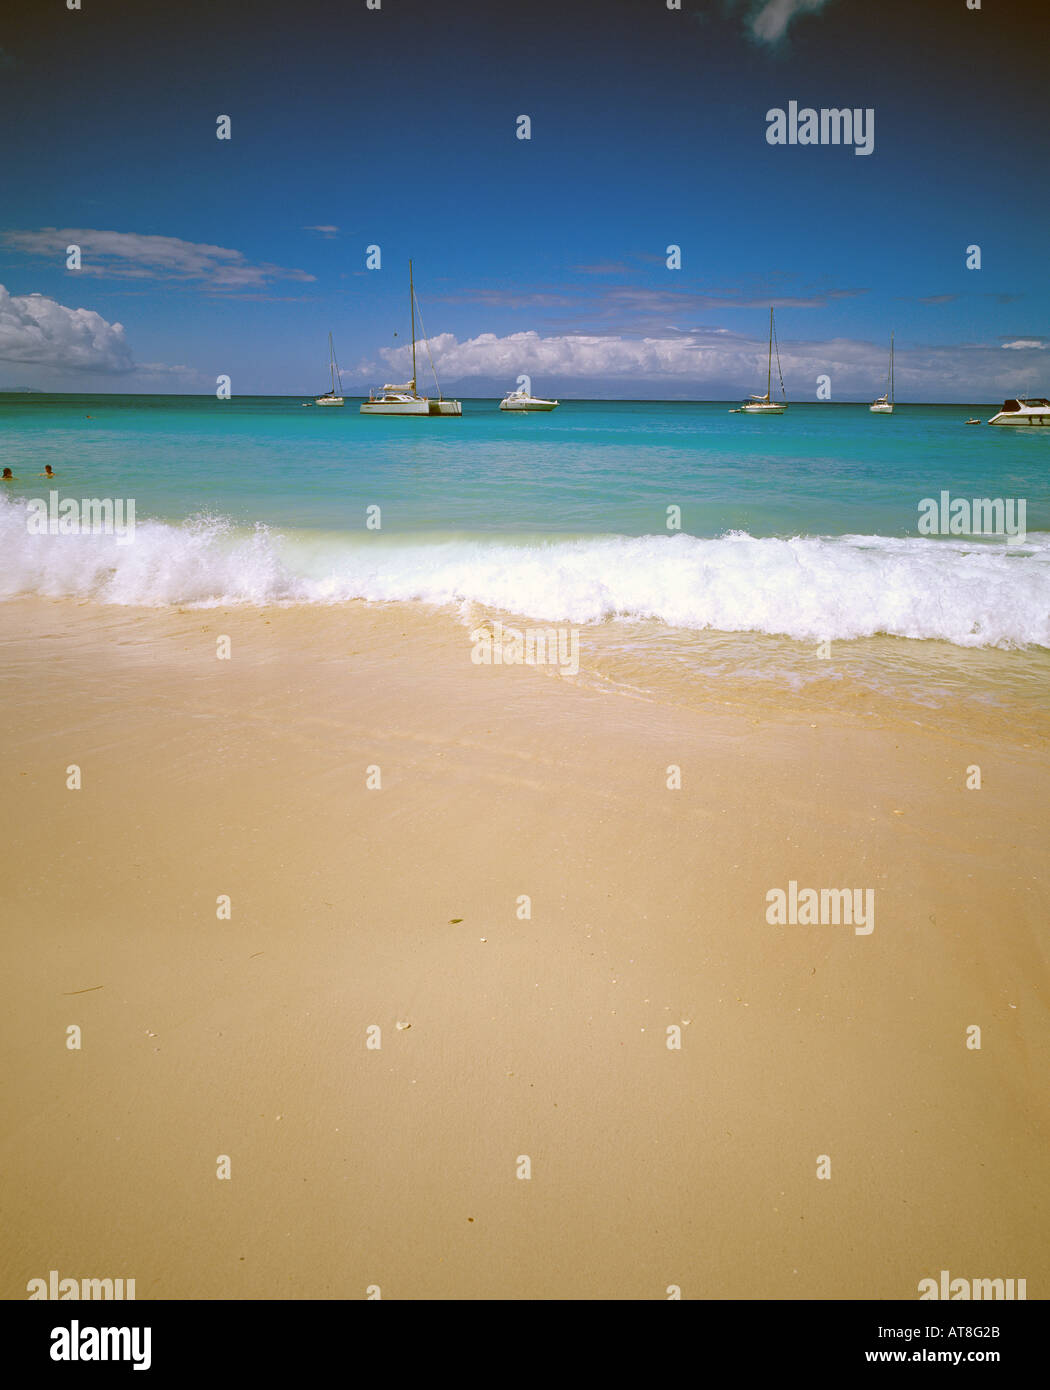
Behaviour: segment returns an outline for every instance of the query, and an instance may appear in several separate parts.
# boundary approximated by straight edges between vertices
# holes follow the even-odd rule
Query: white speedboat
[[[330,391],[315,398],[315,404],[319,406],[345,406],[344,397],[336,389],[336,377],[340,374],[334,354],[334,346],[331,332],[329,336],[330,356],[331,386]]]
[[[870,405],[869,410],[873,413],[881,413],[892,414],[894,410],[894,336],[891,332],[891,340],[887,392]]]
[[[1044,398],[1026,397],[1006,400],[1001,409],[988,423],[992,425],[1021,426],[1050,426],[1050,401]]]
[[[499,408],[505,411],[551,411],[560,403],[556,400],[551,400],[535,397],[521,388],[508,393],[501,402]]]
[[[779,357],[779,350],[777,345],[778,374],[780,378],[781,391],[785,398],[781,403],[773,401],[771,395],[771,364],[775,341],[774,330],[773,309],[771,306],[770,318],[769,354],[767,368],[767,392],[761,396],[754,395],[730,413],[743,413],[765,415],[780,415],[786,410],[787,406]]]
[[[410,307],[412,338],[412,359],[413,373],[411,381],[403,384],[385,384],[379,394],[370,391],[369,399],[361,404],[360,413],[375,415],[406,416],[462,416],[462,403],[457,400],[446,400],[441,396],[439,385],[437,400],[417,394],[415,315],[418,307],[414,291],[412,264],[410,259]],[[428,341],[424,331],[423,336],[435,381],[438,385]]]

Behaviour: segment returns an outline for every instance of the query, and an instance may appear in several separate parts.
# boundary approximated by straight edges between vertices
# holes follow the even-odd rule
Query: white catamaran
[[[771,397],[771,364],[775,342],[773,309],[771,305],[770,320],[769,351],[767,373],[767,392],[761,396],[753,395],[740,406],[735,408],[729,413],[743,413],[769,415],[783,414],[787,407],[786,397],[779,357],[779,349],[777,344],[776,351],[781,391],[785,399],[781,402],[774,402]]]
[[[319,406],[345,406],[344,397],[336,390],[336,378],[340,375],[334,352],[333,338],[330,331],[329,336],[331,383],[330,391],[315,398],[315,404]]]
[[[887,387],[887,392],[870,405],[869,410],[873,413],[881,413],[892,414],[894,410],[894,335],[891,331],[891,343]]]
[[[462,416],[462,406],[459,400],[446,400],[441,396],[429,344],[424,331],[423,336],[438,392],[437,399],[420,396],[417,391],[415,319],[418,306],[414,292],[412,263],[410,259],[410,305],[412,340],[412,362],[413,372],[411,381],[403,384],[385,384],[378,395],[372,389],[368,400],[360,405],[360,413],[377,415],[448,416]],[[420,315],[421,331],[423,326]]]

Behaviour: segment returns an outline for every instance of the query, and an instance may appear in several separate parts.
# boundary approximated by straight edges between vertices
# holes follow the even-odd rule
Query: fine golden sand
[[[138,1298],[285,1298],[505,1298],[707,1298],[915,1298],[925,1276],[1025,1278],[1030,1299],[1048,1293],[1047,746],[1004,720],[968,727],[790,703],[650,700],[538,669],[476,667],[454,617],[410,607],[135,611],[37,599],[0,604],[3,757],[2,1296],[22,1299],[34,1277],[135,1278]],[[845,925],[768,925],[766,892],[804,886],[875,889],[875,928],[865,937]]]

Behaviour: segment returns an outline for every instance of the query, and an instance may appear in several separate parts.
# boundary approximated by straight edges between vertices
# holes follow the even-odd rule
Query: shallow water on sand
[[[627,686],[687,693],[697,681],[753,680],[780,690],[895,692],[931,710],[961,698],[975,708],[1041,710],[1050,663],[1050,433],[965,428],[969,415],[991,416],[991,406],[902,406],[889,418],[855,405],[791,405],[786,415],[765,420],[730,414],[727,403],[565,402],[551,415],[507,416],[491,401],[465,401],[462,419],[408,420],[361,417],[351,399],[342,411],[304,408],[300,398],[0,396],[3,463],[17,475],[0,496],[1,596],[35,593],[126,605],[322,604],[409,601],[454,608],[468,622],[504,620],[573,626],[586,634],[584,666]],[[920,503],[944,492],[952,499],[991,498],[1025,504],[1023,536],[920,535]],[[53,498],[134,500],[135,530],[127,535],[30,534],[29,500],[50,506]],[[47,462],[57,470],[53,483],[38,476]]]

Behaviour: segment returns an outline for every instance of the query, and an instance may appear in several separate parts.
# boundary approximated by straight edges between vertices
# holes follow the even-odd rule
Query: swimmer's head
[[[3,479],[9,479],[14,478],[10,467],[4,467],[2,475]]]
[[[45,465],[45,470],[46,476],[50,477],[53,476],[53,469],[51,464]]]

